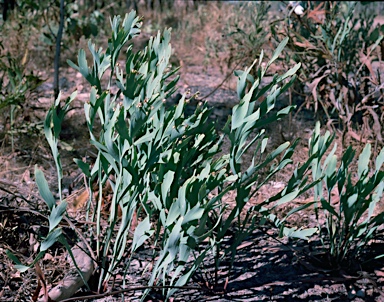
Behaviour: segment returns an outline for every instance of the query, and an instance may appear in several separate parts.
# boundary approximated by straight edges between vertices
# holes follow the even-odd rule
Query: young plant
[[[44,240],[41,242],[38,253],[34,260],[29,265],[25,265],[20,262],[18,258],[9,251],[7,251],[7,255],[16,263],[15,267],[22,272],[34,266],[46,254],[47,250],[53,246],[57,242],[62,243],[67,249],[73,260],[74,258],[69,245],[64,235],[60,222],[63,220],[67,205],[67,201],[62,198],[62,191],[61,193],[63,176],[59,150],[58,152],[59,135],[61,131],[61,126],[70,104],[77,94],[73,93],[65,102],[63,107],[60,106],[61,97],[60,93],[54,104],[47,114],[44,125],[44,132],[51,149],[52,154],[55,162],[57,173],[59,197],[59,201],[56,200],[52,192],[50,191],[48,183],[42,171],[36,166],[35,169],[35,177],[39,192],[44,201],[47,205],[50,213],[48,217],[49,227],[48,233]],[[80,271],[77,266],[75,262],[76,269]]]
[[[372,68],[372,62],[378,59],[375,51],[383,38],[378,29],[373,27],[374,14],[368,12],[366,6],[361,6],[358,13],[358,2],[339,3],[332,1],[313,2],[304,5],[306,13],[299,17],[291,10],[282,31],[283,35],[290,37],[289,47],[291,51],[290,56],[294,61],[300,61],[303,67],[300,72],[298,85],[295,90],[306,98],[302,106],[311,109],[321,117],[325,115],[325,120],[333,124],[339,124],[343,130],[343,144],[346,137],[351,136],[359,139],[352,129],[368,129],[364,136],[373,138],[382,143],[380,119],[380,102],[383,89],[379,74]]]
[[[228,66],[237,65],[241,62],[244,65],[250,65],[253,59],[258,56],[262,49],[264,49],[270,33],[264,30],[268,19],[268,14],[271,6],[265,2],[247,2],[245,3],[236,3],[239,7],[227,23],[224,36],[225,40],[228,44],[227,46],[229,50]]]
[[[323,184],[319,183],[315,188],[315,200],[321,204],[320,208],[324,213],[326,225],[320,226],[326,232],[321,238],[329,256],[329,261],[333,268],[350,263],[360,256],[370,243],[382,233],[382,226],[384,222],[384,213],[375,213],[376,204],[382,199],[384,187],[384,172],[382,168],[384,161],[384,148],[375,160],[374,169],[369,168],[371,153],[371,145],[367,144],[358,159],[357,173],[351,173],[350,167],[356,151],[350,147],[344,152],[338,168],[338,160],[335,154],[336,144],[322,165],[320,161],[313,164],[312,168],[314,180],[324,174]],[[332,140],[327,130],[326,135],[321,136],[319,122],[309,143],[310,147],[310,154],[320,149],[327,149]],[[322,190],[324,184],[326,193],[324,197]],[[376,255],[380,258],[384,255]]]
[[[192,115],[185,116],[184,111],[189,95],[184,95],[177,104],[168,108],[164,103],[176,90],[177,79],[176,70],[169,70],[171,51],[170,30],[151,38],[144,50],[134,53],[130,41],[140,33],[141,20],[133,11],[123,19],[116,17],[111,21],[112,35],[105,51],[89,42],[88,46],[92,57],[92,62],[89,66],[84,49],[79,51],[78,63],[68,62],[92,85],[89,100],[84,105],[85,116],[92,144],[97,151],[97,157],[93,166],[79,160],[75,160],[87,178],[90,191],[86,217],[88,229],[84,233],[94,249],[98,267],[95,276],[98,292],[104,292],[110,285],[109,281],[119,272],[124,271],[124,284],[131,267],[131,262],[145,245],[151,246],[151,258],[143,270],[151,269],[151,275],[146,281],[149,289],[141,296],[143,300],[152,288],[162,289],[165,299],[170,298],[180,286],[186,285],[193,274],[198,270],[205,270],[201,265],[213,252],[218,269],[222,252],[234,261],[237,247],[259,224],[256,214],[273,221],[280,229],[282,235],[307,239],[317,229],[286,228],[284,219],[279,220],[270,210],[290,201],[315,184],[307,184],[306,174],[311,163],[322,152],[315,152],[306,163],[296,169],[286,188],[267,200],[253,206],[245,213],[251,197],[270,179],[292,162],[291,158],[297,141],[292,146],[287,142],[268,154],[266,150],[268,139],[265,134],[264,126],[280,119],[293,110],[292,106],[273,112],[277,97],[292,85],[300,63],[282,75],[275,75],[270,83],[264,86],[260,84],[268,69],[279,56],[289,39],[284,39],[274,52],[270,61],[262,67],[263,51],[258,62],[257,79],[249,74],[256,62],[244,71],[237,71],[239,104],[235,105],[222,134],[218,133],[213,122],[209,122],[210,111],[206,103],[200,104]],[[67,111],[68,101],[63,109],[57,100],[46,119],[46,134],[56,160],[60,187],[61,171],[57,149],[57,140],[63,113]],[[37,180],[41,194],[54,214],[52,230],[57,238],[61,238],[59,222],[62,217],[65,200],[56,205],[47,189],[47,185],[37,172]],[[106,216],[102,212],[107,193],[103,189],[108,183],[112,189],[111,204]],[[230,142],[230,154],[221,155],[221,147],[226,135]],[[237,196],[233,205],[224,203],[223,197],[232,190]],[[222,244],[235,224],[237,228],[228,248]],[[252,147],[254,153],[251,163],[243,163],[244,152],[250,152]],[[260,179],[260,171],[268,171],[266,178]],[[260,104],[259,99],[266,95],[265,100]],[[124,50],[124,60],[119,58]]]
[[[287,38],[280,44],[265,68],[261,65],[263,53],[259,59],[257,79],[249,74],[255,63],[245,71],[237,71],[239,104],[235,106],[222,135],[218,135],[213,124],[208,121],[209,111],[206,104],[201,104],[190,117],[183,116],[187,97],[183,96],[177,105],[166,109],[164,102],[175,90],[177,78],[171,78],[176,72],[168,69],[171,52],[170,41],[170,31],[166,30],[150,40],[145,50],[134,53],[130,45],[126,51],[125,62],[118,62],[119,54],[125,44],[139,32],[141,22],[132,12],[122,22],[118,16],[112,20],[112,37],[105,52],[89,43],[89,48],[93,58],[93,65],[89,67],[83,50],[79,51],[78,66],[71,62],[71,66],[79,70],[92,86],[89,103],[85,104],[85,113],[92,143],[98,151],[98,157],[92,169],[85,163],[78,161],[79,165],[88,177],[90,189],[96,179],[98,183],[96,209],[91,219],[96,222],[97,227],[91,239],[95,243],[98,260],[100,265],[98,291],[102,291],[127,253],[130,259],[124,268],[128,273],[130,261],[141,247],[149,241],[155,248],[152,257],[155,262],[148,285],[184,286],[211,251],[218,251],[234,222],[239,226],[234,243],[223,252],[227,255],[231,253],[233,262],[237,247],[257,226],[255,214],[259,211],[266,217],[271,218],[266,206],[275,201],[277,206],[290,201],[309,188],[304,177],[310,161],[296,171],[287,188],[251,210],[243,221],[241,214],[250,198],[272,177],[290,163],[295,143],[291,148],[287,142],[269,154],[265,154],[267,142],[262,127],[287,115],[294,107],[290,107],[272,113],[277,97],[291,86],[300,63],[281,76],[275,76],[271,83],[261,88],[260,83],[272,63],[276,60],[287,43]],[[101,229],[102,216],[103,188],[108,181],[113,189],[112,203],[106,230]],[[304,231],[285,228],[283,223],[274,218],[281,228],[283,234],[304,238],[313,233],[314,229]],[[220,148],[226,134],[232,144],[230,154],[219,157]],[[248,166],[242,166],[242,156],[256,144],[253,162]],[[222,197],[230,191],[236,191],[237,197],[233,208],[223,203]],[[259,171],[270,166],[270,171],[265,179],[259,180]],[[108,69],[110,76],[102,89],[102,76]],[[164,296],[170,297],[176,289],[163,289]],[[266,94],[266,100],[259,106],[258,99]],[[101,130],[96,130],[96,121],[100,122]],[[139,222],[135,226],[134,217],[138,217]],[[131,239],[130,249],[126,250],[127,244]],[[248,81],[252,88],[247,91]],[[122,214],[119,219],[118,207]],[[131,228],[134,234],[130,239]],[[271,165],[276,160],[278,165]]]
[[[28,74],[25,67],[25,61],[12,56],[9,52],[5,53],[2,41],[0,41],[0,110],[4,110],[5,108],[9,108],[9,114],[12,146],[12,150],[14,149],[13,144],[13,139],[15,120],[15,112],[23,106],[27,98],[36,90],[39,85],[43,82],[41,78],[32,73]]]

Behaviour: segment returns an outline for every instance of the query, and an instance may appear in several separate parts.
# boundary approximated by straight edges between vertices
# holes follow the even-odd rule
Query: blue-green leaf
[[[60,223],[65,212],[66,211],[67,203],[64,199],[58,206],[54,206],[49,217],[49,231],[51,231]]]
[[[144,220],[139,223],[135,230],[133,239],[132,244],[132,250],[134,251],[139,247],[152,235],[154,231],[152,230],[151,229],[151,225],[149,220],[149,216],[147,216]]]
[[[85,175],[85,176],[89,177],[91,176],[90,169],[90,165],[87,163],[86,163],[79,159],[74,159],[74,161]]]
[[[174,177],[175,172],[170,170],[165,174],[163,182],[161,186],[162,198],[162,199],[164,203],[165,204],[167,197],[167,195],[172,184]]]
[[[268,62],[268,66],[270,66],[279,56],[286,45],[289,39],[287,36],[278,46],[274,52],[272,57],[270,61]]]
[[[57,228],[52,232],[49,233],[46,239],[42,242],[40,247],[40,251],[43,252],[50,248],[51,246],[57,242],[59,237],[62,233],[62,232],[61,228]]]
[[[384,162],[384,149],[383,147],[376,159],[375,164],[375,169],[376,171],[380,171],[381,168]]]
[[[48,206],[51,211],[56,204],[56,201],[53,195],[50,190],[47,182],[43,173],[40,169],[37,168],[37,165],[35,165],[35,175],[36,181],[38,188],[40,194]]]
[[[365,172],[366,173],[368,170],[368,166],[371,153],[371,146],[368,142],[359,157],[358,166],[358,177],[361,178]]]

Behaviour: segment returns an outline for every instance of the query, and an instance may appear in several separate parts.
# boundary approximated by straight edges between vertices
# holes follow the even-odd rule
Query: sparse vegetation
[[[172,2],[168,1],[124,2],[62,1],[64,52],[60,61],[63,71],[60,95],[52,102],[52,74],[36,67],[53,66],[54,50],[58,47],[59,1],[45,1],[51,8],[27,1],[2,1],[8,5],[0,25],[3,29],[0,57],[1,94],[0,108],[11,109],[1,116],[0,183],[0,264],[0,299],[16,301],[46,299],[65,300],[75,295],[146,301],[182,299],[230,298],[237,292],[247,300],[325,298],[357,300],[364,297],[379,302],[384,288],[381,259],[384,255],[384,210],[383,88],[382,81],[383,27],[369,5],[351,1],[338,5],[331,1],[302,3],[242,2]],[[201,66],[199,77],[206,79],[214,66],[221,77],[207,94],[199,95],[190,77],[187,86],[183,78],[194,64]],[[28,131],[14,131],[26,113],[31,126],[40,123],[47,143],[39,146],[28,137]],[[231,77],[237,83],[231,100],[222,97],[220,108],[204,97],[217,94]],[[285,266],[290,268],[292,283],[278,285],[277,293],[268,284],[273,284]],[[237,281],[248,277],[254,290],[250,297]],[[300,282],[309,271],[317,276],[314,284]],[[112,16],[127,6],[137,8],[125,16]],[[34,46],[18,50],[16,45],[32,45],[30,37],[42,37]],[[50,49],[43,65],[35,55],[43,50]],[[28,280],[23,291],[15,289],[20,277]],[[324,285],[311,294],[312,286],[319,283]],[[31,92],[38,96],[39,104],[30,97]],[[13,136],[10,145],[7,136],[10,132]],[[85,48],[83,41],[91,37]]]
[[[297,86],[298,92],[305,95],[305,100],[302,106],[320,113],[319,117],[325,114],[324,122],[343,130],[343,145],[347,135],[352,135],[357,128],[365,138],[382,141],[382,133],[380,117],[382,110],[382,97],[383,87],[380,73],[374,69],[372,64],[380,59],[380,53],[375,51],[383,39],[383,35],[379,33],[380,26],[373,27],[373,22],[376,15],[361,7],[359,13],[357,7],[359,2],[346,2],[340,5],[336,2],[326,1],[324,2],[311,2],[305,9],[307,13],[303,16],[297,16],[293,11],[289,14],[281,29],[281,36],[289,36],[291,41],[289,46],[292,51],[290,58],[303,64],[299,77],[302,87]]]
[[[355,155],[355,151],[351,146],[346,149],[340,161],[335,154],[336,144],[322,164],[318,159],[312,166],[314,180],[324,176],[323,181],[326,192],[323,197],[323,184],[319,183],[315,188],[315,202],[319,204],[316,210],[324,210],[325,224],[318,228],[325,232],[320,237],[327,251],[326,260],[330,268],[335,269],[345,266],[350,267],[361,257],[368,244],[375,238],[379,237],[383,231],[384,213],[377,211],[377,205],[383,197],[384,173],[381,168],[384,162],[384,148],[373,162],[373,169],[370,169],[371,151],[371,144],[366,144],[358,159],[357,176],[353,177],[350,167]],[[318,123],[310,141],[310,155],[329,146],[333,139],[328,131],[321,137]],[[379,253],[376,257],[382,257]]]

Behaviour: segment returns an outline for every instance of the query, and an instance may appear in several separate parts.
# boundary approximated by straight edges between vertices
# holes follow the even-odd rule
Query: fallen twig
[[[116,295],[128,292],[137,290],[156,289],[181,289],[209,291],[209,289],[204,288],[200,287],[186,286],[136,286],[138,287],[133,287],[116,291],[108,292],[100,294],[89,295],[80,297],[76,297],[63,300],[60,301],[62,302],[66,302],[84,300],[102,298],[104,297]]]

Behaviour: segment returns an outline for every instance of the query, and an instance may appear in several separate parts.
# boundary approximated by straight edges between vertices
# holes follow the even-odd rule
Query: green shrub
[[[266,48],[266,45],[271,35],[269,31],[265,29],[269,26],[268,19],[270,8],[270,4],[265,0],[260,2],[244,2],[223,4],[221,10],[227,13],[223,15],[218,13],[216,26],[220,27],[221,31],[217,32],[213,35],[207,37],[206,41],[207,55],[210,58],[216,58],[222,61],[224,56],[228,68],[242,68],[251,65],[255,57],[257,57],[263,48],[267,53],[268,59],[272,53],[272,49]],[[255,75],[256,70],[252,70],[250,74]]]
[[[26,70],[22,60],[12,56],[9,52],[5,53],[0,40],[0,110],[13,105],[17,106],[23,104],[28,96],[42,83],[42,80],[31,72],[29,75]]]
[[[183,113],[189,96],[185,94],[176,105],[167,108],[164,101],[176,91],[177,79],[176,70],[169,70],[171,50],[169,29],[151,38],[144,50],[135,53],[127,43],[139,34],[142,22],[133,11],[122,20],[117,16],[111,21],[112,33],[105,51],[89,42],[88,46],[92,57],[91,66],[87,62],[85,50],[80,49],[77,64],[69,62],[92,85],[89,101],[84,104],[85,116],[90,135],[90,141],[97,151],[97,158],[93,166],[80,160],[75,160],[87,178],[90,191],[86,219],[91,222],[84,234],[95,250],[98,271],[95,275],[98,292],[102,292],[119,268],[128,275],[131,261],[145,244],[152,246],[151,258],[154,263],[149,280],[145,280],[151,288],[160,287],[167,299],[175,293],[176,287],[185,285],[197,270],[204,271],[203,261],[213,254],[216,265],[216,286],[218,282],[217,270],[224,257],[231,257],[230,270],[235,258],[237,247],[259,224],[269,220],[279,227],[281,235],[306,239],[317,230],[285,227],[285,220],[271,214],[271,210],[290,201],[317,183],[307,183],[307,173],[314,159],[323,155],[324,149],[314,153],[302,166],[296,168],[286,187],[277,194],[258,204],[250,205],[250,198],[274,176],[292,162],[291,158],[297,143],[286,142],[271,152],[265,151],[268,142],[263,127],[284,117],[293,110],[291,106],[278,111],[274,110],[276,98],[290,87],[295,79],[294,75],[300,67],[300,63],[282,75],[275,75],[270,83],[262,87],[260,84],[268,69],[281,53],[288,40],[284,39],[274,52],[270,61],[263,67],[262,63],[263,55],[244,71],[237,71],[239,104],[235,105],[221,135],[215,130],[214,123],[208,121],[210,111],[205,103],[199,105],[193,114],[187,117]],[[57,145],[62,121],[75,94],[61,106],[59,97],[48,113],[45,124],[45,133],[55,159],[58,175],[60,202],[56,202],[41,171],[36,168],[36,179],[41,195],[49,207],[49,233],[43,241],[34,264],[56,240],[68,247],[59,222],[64,218],[66,202],[61,193],[62,170]],[[106,222],[101,214],[105,195],[103,189],[109,183],[112,189],[111,207]],[[230,153],[223,155],[220,150],[225,136],[230,140]],[[224,203],[223,196],[232,191],[236,196],[233,205]],[[244,152],[253,152],[252,162],[243,162]],[[27,269],[10,252],[19,269]],[[257,69],[257,79],[249,73],[255,65]],[[227,246],[223,243],[230,235],[232,244]],[[118,60],[124,52],[124,62]],[[266,95],[265,100],[260,104],[259,99]],[[260,179],[261,171],[266,172]]]
[[[8,11],[8,19],[1,24],[2,35],[9,38],[5,41],[12,54],[18,54],[22,50],[29,49],[28,56],[32,58],[37,67],[46,66],[47,62],[53,62],[54,53],[53,48],[55,45],[59,29],[60,11],[60,1],[50,0],[33,1],[29,0],[18,1],[13,11]],[[64,7],[64,34],[62,46],[67,51],[74,47],[78,47],[78,42],[83,35],[87,39],[92,36],[94,37],[99,34],[104,23],[104,17],[101,10],[96,8],[98,3],[93,4],[79,1],[73,1],[70,4],[67,0]],[[44,59],[40,61],[40,56]],[[47,60],[50,56],[51,60]]]
[[[26,100],[35,92],[37,88],[43,81],[40,77],[36,75],[32,72],[28,73],[25,67],[25,62],[16,57],[13,56],[10,52],[4,53],[4,49],[1,40],[0,43],[0,110],[5,111],[5,109],[9,109],[9,118],[12,149],[14,151],[14,143],[13,138],[15,122],[15,112],[25,105]],[[7,122],[7,118],[4,120]]]
[[[354,129],[362,130],[367,129],[363,135],[382,142],[382,129],[380,123],[380,102],[383,86],[377,73],[372,66],[372,62],[378,59],[377,52],[374,51],[383,39],[379,29],[373,27],[373,21],[376,15],[371,13],[365,6],[360,6],[360,12],[357,11],[358,2],[346,2],[341,4],[333,1],[314,1],[303,4],[306,8],[306,12],[303,16],[299,17],[290,11],[281,29],[284,36],[290,37],[289,49],[291,59],[301,62],[303,67],[299,76],[300,81],[296,87],[297,93],[306,95],[303,106],[316,112],[320,111],[320,117],[325,116],[325,121],[331,124],[338,124],[343,131],[343,144],[346,135],[352,133]]]
[[[267,2],[246,2],[244,3],[239,3],[239,8],[237,13],[233,14],[226,24],[223,38],[225,42],[227,40],[229,53],[228,66],[239,64],[240,62],[245,65],[251,65],[253,58],[258,56],[262,49],[265,49],[266,43],[271,34],[265,30],[267,23],[270,6]]]
[[[318,226],[326,231],[321,237],[323,244],[329,255],[329,263],[334,269],[343,265],[349,266],[357,259],[373,240],[383,234],[384,213],[375,213],[376,206],[382,197],[384,188],[384,172],[382,168],[384,161],[384,148],[376,158],[374,164],[374,169],[369,168],[371,153],[371,145],[367,144],[358,159],[357,173],[353,173],[350,168],[356,151],[349,146],[343,154],[339,166],[336,154],[336,144],[322,165],[320,161],[313,163],[312,170],[314,179],[318,179],[324,175],[323,182],[315,186],[315,200],[320,203],[318,208],[324,212],[326,225]],[[328,131],[325,135],[321,136],[319,122],[310,141],[310,155],[321,149],[328,149],[333,139]],[[323,184],[327,193],[323,196]],[[384,255],[376,255],[380,258]]]

